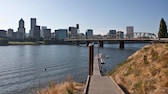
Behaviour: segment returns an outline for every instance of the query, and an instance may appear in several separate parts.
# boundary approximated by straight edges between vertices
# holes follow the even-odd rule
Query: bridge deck
[[[98,59],[98,55],[94,57],[93,73],[93,76],[91,76],[89,85],[88,94],[124,94],[119,87],[117,87],[116,83],[109,78],[110,77],[105,76],[101,76],[100,71]],[[102,56],[102,54],[99,54],[99,58],[103,57]]]

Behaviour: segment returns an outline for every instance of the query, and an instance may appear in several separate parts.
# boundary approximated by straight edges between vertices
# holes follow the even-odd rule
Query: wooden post
[[[92,76],[93,74],[93,70],[94,58],[94,43],[92,43],[92,48],[91,46],[92,52],[91,51],[92,54]]]
[[[91,43],[89,45],[89,75],[92,75],[93,73],[93,63],[94,53],[93,49],[94,51],[94,45],[95,44]]]

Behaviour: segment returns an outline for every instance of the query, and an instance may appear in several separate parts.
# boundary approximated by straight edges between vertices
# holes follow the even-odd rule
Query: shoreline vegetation
[[[167,94],[168,92],[168,50],[168,45],[167,43],[163,44],[159,43],[154,44],[148,45],[137,51],[126,60],[122,63],[117,66],[117,67],[112,70],[114,71],[109,72],[108,75],[112,77],[118,84],[122,88],[126,89],[127,93],[130,94]]]
[[[0,46],[4,46],[13,45],[46,45],[59,44],[59,45],[66,44],[74,44],[72,43],[61,40],[51,40],[37,41],[8,41],[10,40],[0,38]]]
[[[39,42],[14,42],[10,41],[9,43],[8,41],[8,45],[36,45],[43,44],[45,43],[41,41]]]
[[[68,76],[66,81],[62,83],[55,83],[54,81],[50,81],[48,86],[44,88],[40,88],[35,91],[36,92],[32,94],[83,94],[84,88],[85,88],[85,84],[84,83],[80,83],[74,82],[71,76]]]

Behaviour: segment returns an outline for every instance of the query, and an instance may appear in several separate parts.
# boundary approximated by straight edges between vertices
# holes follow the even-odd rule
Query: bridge
[[[65,39],[64,41],[77,43],[75,44],[78,45],[81,43],[86,43],[87,47],[89,44],[90,43],[94,42],[99,44],[99,47],[103,47],[104,46],[104,42],[119,42],[119,48],[124,48],[125,41],[126,42],[168,42],[168,38],[104,38],[100,37],[102,38],[88,38],[90,39],[82,38],[73,38]]]
[[[121,89],[115,82],[113,79],[107,76],[101,76],[100,71],[100,66],[99,59],[102,58],[102,53],[99,54],[99,52],[94,58],[93,54],[94,56],[94,46],[95,45],[91,44],[89,46],[89,74],[87,79],[86,86],[84,92],[86,94],[125,94]]]
[[[122,36],[115,34],[108,34],[103,36],[99,35],[87,36],[81,37],[77,36],[79,37],[75,36],[77,37],[68,37],[70,38],[63,40],[65,41],[75,43],[77,45],[79,45],[81,43],[86,43],[87,47],[89,44],[90,43],[95,42],[93,43],[98,43],[99,47],[103,47],[104,46],[104,42],[118,42],[119,44],[119,48],[124,48],[124,44],[125,44],[124,42],[167,42],[168,40],[167,38],[166,41],[165,40],[165,39],[162,40],[156,37],[157,36],[153,33],[145,32],[133,32],[135,33],[127,34],[126,34]]]

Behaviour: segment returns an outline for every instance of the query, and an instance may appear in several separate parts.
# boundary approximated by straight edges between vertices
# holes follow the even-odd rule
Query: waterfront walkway
[[[85,93],[88,94],[124,94],[124,93],[115,82],[113,79],[107,76],[101,76],[100,71],[99,63],[100,64],[98,61],[100,60],[98,60],[98,55],[99,57],[100,58],[102,57],[102,53],[100,53],[100,54],[95,56],[94,58],[93,71],[93,75],[89,77],[89,79],[87,80],[89,80],[86,87],[87,87],[87,89]]]

